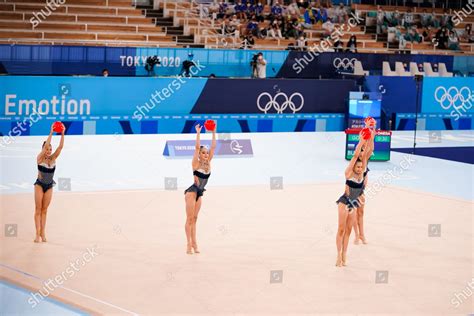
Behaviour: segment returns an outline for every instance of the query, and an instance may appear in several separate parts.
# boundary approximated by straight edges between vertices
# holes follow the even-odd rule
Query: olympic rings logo
[[[355,65],[355,62],[358,61],[356,58],[348,59],[350,58],[335,58],[333,61],[333,65],[336,69],[341,70],[341,67],[343,70],[354,69]]]
[[[447,89],[441,86],[435,90],[434,95],[435,100],[440,104],[443,109],[448,110],[453,106],[456,108],[463,107],[467,104],[469,104],[468,110],[472,107],[472,102],[474,99],[474,94],[469,87],[465,86],[459,89],[456,87],[452,86]]]
[[[277,113],[281,114],[289,107],[292,112],[295,113],[299,111],[303,108],[304,104],[304,98],[302,94],[298,92],[293,93],[289,98],[287,94],[281,92],[277,93],[273,98],[270,93],[264,92],[259,95],[257,99],[257,105],[258,109],[265,113],[266,113],[273,107]],[[293,98],[299,98],[300,102],[297,108]],[[264,97],[268,98],[267,104],[266,102],[263,107],[261,102]],[[279,99],[284,102],[279,103]]]

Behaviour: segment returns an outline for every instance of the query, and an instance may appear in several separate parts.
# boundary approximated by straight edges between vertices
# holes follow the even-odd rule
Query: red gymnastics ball
[[[63,124],[61,123],[63,122],[58,121],[53,124],[53,131],[57,133],[62,133],[64,128]]]
[[[214,130],[216,126],[216,125],[215,121],[211,120],[206,120],[204,124],[205,129],[208,131],[214,131]]]
[[[363,128],[360,133],[361,137],[365,140],[367,140],[371,138],[371,132],[369,128]]]

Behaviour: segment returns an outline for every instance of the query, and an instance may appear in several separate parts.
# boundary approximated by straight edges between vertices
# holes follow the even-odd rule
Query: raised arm
[[[65,127],[63,123],[62,125],[63,129],[62,127],[61,138],[60,143],[58,147],[55,151],[53,155],[53,159],[54,159],[58,158],[63,148],[64,144],[65,132]]]
[[[46,141],[43,146],[41,151],[38,155],[37,158],[37,162],[38,164],[43,160],[46,153],[46,150],[51,143],[51,141],[53,133],[53,129],[54,123],[51,126],[51,128],[50,133]]]
[[[354,155],[350,161],[348,166],[345,171],[345,175],[346,179],[350,178],[350,177],[352,174],[354,166],[357,161],[360,154],[362,148],[367,141],[362,138],[362,135],[358,144],[355,150]],[[366,163],[363,161],[362,161],[364,169],[365,170]]]
[[[209,161],[211,161],[214,155],[215,150],[216,146],[216,138],[217,122],[216,125],[213,131],[212,132],[212,140],[211,147],[209,155]]]
[[[371,137],[367,142],[364,153],[364,161],[367,162],[370,158],[371,157],[374,150],[374,141],[376,133],[375,129],[371,129]]]
[[[201,145],[200,144],[200,135],[202,128],[198,123],[195,127],[197,133],[196,136],[195,151],[193,157],[192,164],[193,170],[197,169],[199,166],[199,161],[198,159]]]

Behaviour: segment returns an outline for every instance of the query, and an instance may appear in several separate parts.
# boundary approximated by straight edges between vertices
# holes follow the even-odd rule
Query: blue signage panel
[[[466,77],[456,77],[452,78],[424,78],[423,84],[422,101],[422,113],[433,113],[448,114],[456,120],[464,118],[469,114],[474,114],[474,110],[473,106],[474,100],[474,78]]]

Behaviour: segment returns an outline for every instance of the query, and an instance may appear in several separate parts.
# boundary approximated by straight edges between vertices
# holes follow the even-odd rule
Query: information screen
[[[375,100],[353,99],[349,99],[348,128],[361,128],[365,127],[364,119],[369,116],[373,118],[377,121],[377,126],[380,126],[381,108],[381,100]]]
[[[369,160],[372,161],[386,161],[390,160],[391,142],[391,131],[384,131],[378,130],[375,137],[374,142],[374,151],[372,155]],[[346,129],[346,146],[345,157],[348,161],[353,157],[355,149],[359,141],[359,137],[360,129]]]

